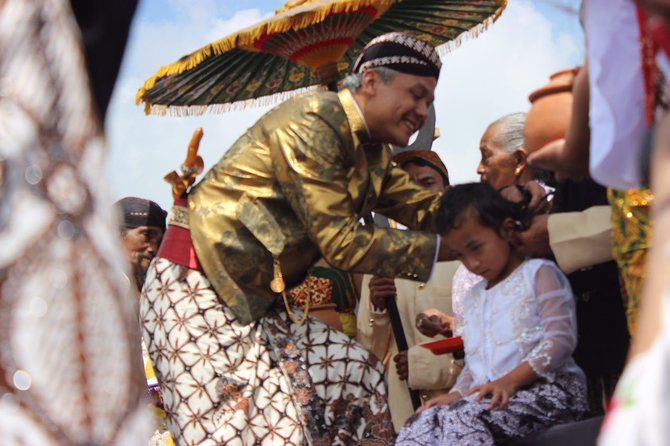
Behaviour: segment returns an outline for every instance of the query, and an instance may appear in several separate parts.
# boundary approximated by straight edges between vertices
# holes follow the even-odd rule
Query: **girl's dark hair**
[[[481,225],[499,232],[506,218],[511,218],[523,225],[528,218],[527,212],[524,203],[514,203],[506,199],[488,183],[470,183],[453,186],[444,193],[441,202],[436,218],[436,225],[439,233],[444,234],[460,226],[464,214],[471,209],[475,212],[475,216]]]

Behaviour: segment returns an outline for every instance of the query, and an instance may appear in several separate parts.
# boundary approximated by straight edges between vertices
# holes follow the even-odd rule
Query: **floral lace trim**
[[[537,375],[546,378],[552,383],[555,377],[555,373],[547,370],[552,361],[552,356],[546,352],[553,347],[553,340],[546,340],[541,343],[532,349],[527,358],[528,363]]]

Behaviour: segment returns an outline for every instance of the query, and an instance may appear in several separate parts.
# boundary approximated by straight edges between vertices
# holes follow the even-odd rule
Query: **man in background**
[[[134,284],[138,293],[141,292],[150,263],[157,254],[166,226],[166,220],[167,212],[160,207],[156,202],[146,199],[135,197],[124,197],[116,202],[114,207],[120,215],[119,228],[123,249],[127,257],[131,271]],[[156,428],[148,444],[156,446],[170,446],[174,445],[168,430],[163,404],[163,399],[153,367],[149,358],[146,346],[142,342],[142,355],[147,387],[147,399],[154,407],[156,414]],[[135,298],[139,298],[139,294],[131,293]]]
[[[122,216],[120,227],[123,248],[128,258],[134,280],[138,291],[141,291],[151,261],[156,255],[165,230],[167,212],[153,201],[136,197],[126,197],[118,201],[115,205]]]
[[[418,344],[433,340],[419,332],[414,326],[417,315],[432,308],[452,315],[451,280],[460,262],[451,261],[436,263],[431,279],[424,283],[407,280],[366,275],[363,280],[359,307],[357,340],[372,351],[385,365],[389,390],[388,398],[395,430],[399,431],[403,424],[414,412],[407,387],[420,391],[422,401],[448,391],[454,383],[463,363],[454,359],[452,354],[437,356]],[[435,152],[428,150],[410,150],[396,155],[393,160],[411,176],[414,182],[434,192],[443,193],[449,186],[449,177],[447,168]],[[391,328],[385,302],[387,297],[395,297],[409,347],[408,351],[398,352]]]

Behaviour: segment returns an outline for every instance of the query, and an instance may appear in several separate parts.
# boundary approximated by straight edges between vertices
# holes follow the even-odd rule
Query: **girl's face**
[[[522,258],[512,248],[507,238],[515,226],[512,218],[506,219],[500,232],[488,227],[482,226],[474,214],[474,210],[469,210],[463,218],[461,225],[457,228],[450,229],[445,236],[447,246],[457,254],[458,260],[462,261],[468,270],[473,273],[485,278],[488,282],[489,288],[495,285],[508,276],[521,262]]]

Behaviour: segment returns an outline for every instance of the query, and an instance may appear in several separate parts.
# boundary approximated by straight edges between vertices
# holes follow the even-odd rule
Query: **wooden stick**
[[[402,323],[396,301],[393,297],[388,297],[385,299],[387,312],[388,313],[398,352],[408,351],[408,346]],[[422,405],[419,391],[410,388],[408,384],[408,389],[414,410],[416,410]],[[364,220],[365,224],[374,224],[374,219],[371,213],[364,216]],[[379,226],[390,226],[387,218],[386,220],[386,224],[381,223]],[[382,217],[378,213],[377,216]]]

